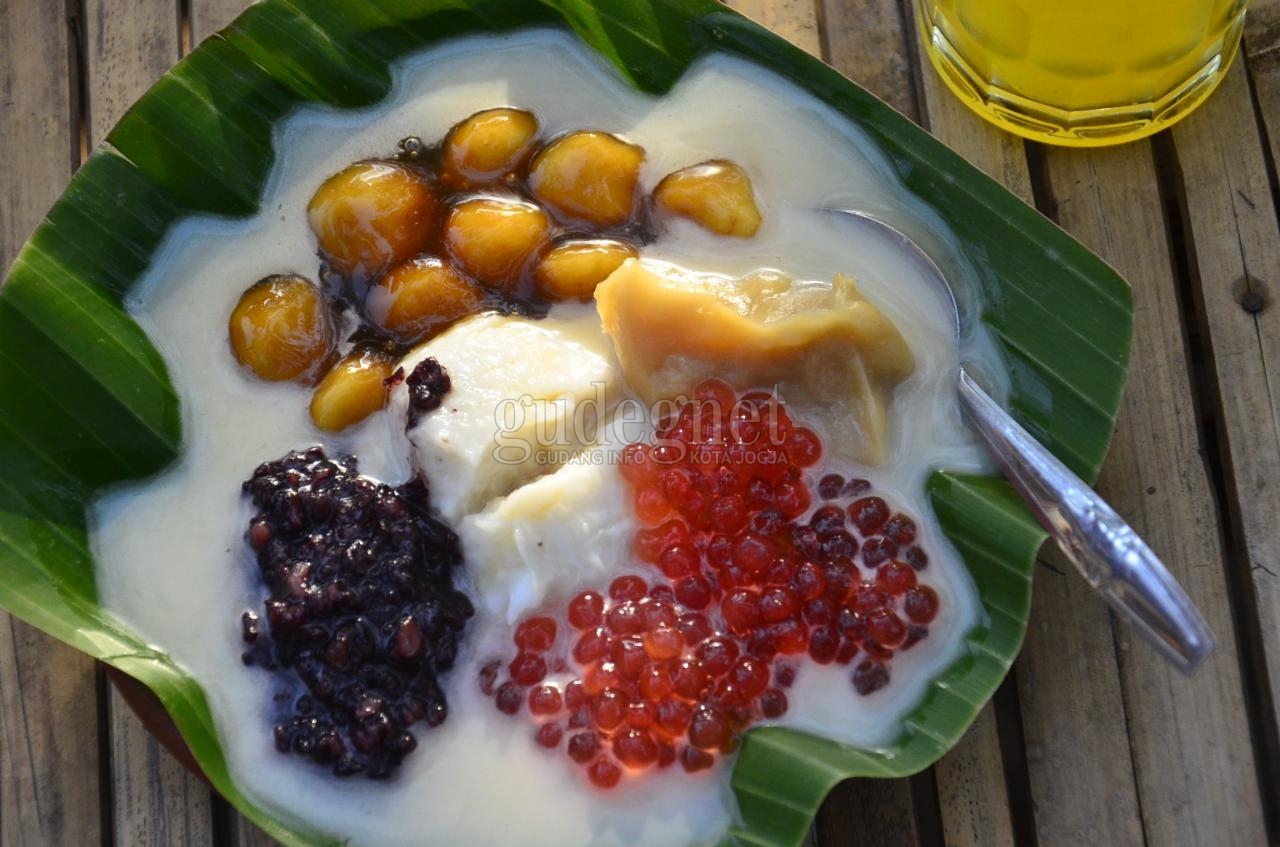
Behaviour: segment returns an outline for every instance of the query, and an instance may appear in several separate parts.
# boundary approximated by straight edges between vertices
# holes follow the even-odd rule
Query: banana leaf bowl
[[[142,683],[160,700],[201,771],[238,809],[285,845],[320,845],[334,842],[258,808],[233,782],[204,691],[164,652],[163,645],[148,645],[100,608],[88,536],[86,506],[105,485],[150,477],[172,463],[184,447],[179,401],[162,358],[122,304],[172,227],[193,215],[243,217],[254,213],[274,162],[272,126],[302,105],[355,109],[379,102],[391,90],[391,64],[409,53],[458,36],[551,26],[571,32],[639,90],[660,95],[697,59],[715,50],[753,62],[811,93],[856,125],[882,152],[903,186],[938,213],[976,269],[984,322],[1009,374],[1008,406],[1021,422],[1084,478],[1094,479],[1108,445],[1126,373],[1133,312],[1128,286],[1109,267],[1032,209],[883,103],[825,65],[713,0],[264,0],[203,44],[167,74],[130,110],[87,161],[17,257],[0,295],[0,606]],[[785,728],[750,731],[731,774],[740,814],[725,843],[783,847],[800,843],[824,797],[837,782],[851,776],[902,777],[926,768],[957,742],[1014,661],[1027,627],[1033,562],[1044,536],[1003,479],[936,473],[927,491],[938,519],[972,574],[984,612],[963,656],[933,682],[889,749],[866,752]]]

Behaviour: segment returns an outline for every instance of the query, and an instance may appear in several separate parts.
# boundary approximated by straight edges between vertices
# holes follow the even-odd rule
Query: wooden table
[[[988,127],[951,97],[921,55],[904,0],[739,0],[733,5],[833,65],[924,126],[1100,253],[1132,282],[1136,303],[1136,335],[1131,374],[1116,437],[1099,488],[1162,552],[1219,636],[1218,652],[1193,680],[1183,679],[1132,637],[1057,556],[1046,551],[1036,578],[1031,630],[1014,671],[960,745],[934,768],[909,780],[846,782],[825,805],[812,836],[817,845],[1247,845],[1280,844],[1280,528],[1280,306],[1273,303],[1280,281],[1277,160],[1280,156],[1280,0],[1255,0],[1243,55],[1213,98],[1187,121],[1150,141],[1097,152],[1075,152],[1029,144]],[[151,740],[91,661],[14,620],[0,616],[0,845],[263,845],[269,843]],[[81,161],[130,103],[187,50],[234,17],[244,0],[0,0],[0,268],[6,266]]]

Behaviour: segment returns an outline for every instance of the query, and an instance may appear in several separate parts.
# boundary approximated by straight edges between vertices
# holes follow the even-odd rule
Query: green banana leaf
[[[175,459],[182,444],[178,402],[163,361],[121,303],[171,226],[192,214],[253,214],[272,163],[272,125],[301,104],[366,107],[389,93],[389,65],[400,56],[453,36],[537,26],[566,27],[608,60],[639,90],[663,93],[697,57],[715,50],[745,58],[786,77],[847,116],[883,150],[904,186],[934,207],[979,269],[983,314],[1011,373],[1010,407],[1019,420],[1080,474],[1093,479],[1106,450],[1125,377],[1132,322],[1130,291],[1114,271],[1045,219],[884,104],[811,57],[711,0],[265,0],[175,66],[124,118],[82,168],[19,255],[0,295],[0,604],[22,619],[141,680],[161,698],[212,784],[245,814],[286,845],[319,845],[333,842],[270,816],[239,792],[228,771],[204,692],[178,666],[106,616],[98,606],[85,506],[103,485],[154,474]],[[859,751],[790,730],[767,728],[750,732],[732,774],[742,814],[726,843],[780,847],[799,844],[830,787],[849,776],[900,777],[927,767],[957,741],[1006,673],[1026,633],[1033,559],[1044,536],[1003,480],[935,474],[928,486],[937,515],[973,574],[987,616],[969,638],[969,653],[935,681],[889,751]]]

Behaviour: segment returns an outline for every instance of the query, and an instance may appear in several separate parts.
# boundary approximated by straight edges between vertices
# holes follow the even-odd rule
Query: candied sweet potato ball
[[[724,160],[711,160],[675,171],[664,178],[654,190],[654,201],[659,209],[694,221],[704,228],[719,235],[748,238],[754,235],[760,226],[762,219],[755,200],[750,179],[744,170],[735,163]]]
[[[424,251],[431,237],[436,216],[437,202],[433,189],[424,176],[412,169],[395,163],[369,161],[354,164],[327,179],[316,192],[308,206],[309,222],[323,253],[338,271],[358,281],[368,280],[389,267]]]
[[[329,307],[319,289],[307,279],[296,275],[273,275],[260,280],[242,294],[229,319],[229,337],[235,359],[263,380],[284,381],[308,377],[330,355],[335,343],[335,333]]]
[[[388,394],[384,381],[391,376],[394,366],[390,359],[376,351],[354,351],[345,357],[326,374],[315,389],[310,405],[310,413],[313,421],[320,429],[333,432],[340,431],[363,420],[385,404]]]
[[[464,271],[480,281],[509,290],[515,290],[523,266],[550,235],[551,223],[546,213],[535,204],[519,200],[494,197],[475,197],[456,204],[451,210],[445,223],[444,240],[448,253]]]
[[[539,293],[551,300],[574,300],[585,302],[591,301],[596,286],[616,270],[627,258],[635,258],[638,254],[635,246],[622,241],[606,239],[567,240],[555,246],[542,257],[535,272]]]
[[[516,169],[532,149],[539,129],[537,118],[528,111],[510,108],[494,108],[475,113],[453,127],[444,140],[442,150],[442,172],[455,181],[483,182],[503,177]]]
[[[483,291],[448,263],[436,257],[421,256],[395,266],[368,289],[365,301],[366,311],[371,321],[401,341],[411,343],[433,334],[459,319],[477,311],[483,300]]]
[[[609,134],[595,131],[578,131],[563,136],[542,149],[532,161],[528,182],[534,196],[567,217],[604,227],[620,226],[629,219],[635,207],[640,168],[645,156],[642,148]]]

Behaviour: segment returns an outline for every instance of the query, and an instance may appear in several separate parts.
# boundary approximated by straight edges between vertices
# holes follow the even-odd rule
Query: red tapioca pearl
[[[749,512],[745,497],[737,493],[728,495],[716,497],[711,503],[708,516],[711,529],[718,533],[735,534],[748,524]]]
[[[917,530],[916,525],[912,519],[900,513],[893,515],[882,530],[882,534],[900,546],[910,545],[915,541]]]
[[[638,487],[642,487],[652,481],[656,475],[656,470],[649,454],[651,449],[649,445],[641,443],[633,443],[624,448],[622,452],[619,472],[627,481]]]
[[[840,645],[840,637],[833,627],[826,625],[821,625],[813,628],[810,632],[808,650],[809,656],[816,662],[823,665],[830,664],[835,658]]]
[[[903,611],[911,622],[919,624],[927,624],[935,618],[939,607],[939,599],[937,593],[929,586],[919,585],[906,593],[903,604]]]
[[[678,613],[674,604],[674,597],[668,598],[655,598],[651,596],[638,600],[638,609],[646,631],[662,626],[672,626],[678,621]]]
[[[753,657],[768,662],[772,661],[781,651],[768,625],[756,628],[746,639],[744,646],[744,652]]]
[[[770,675],[768,666],[765,662],[754,659],[748,656],[743,656],[738,659],[731,668],[727,678],[738,690],[746,701],[753,700],[760,696],[768,687]]]
[[[700,493],[695,493],[685,500],[676,505],[680,514],[694,530],[710,530],[710,511],[711,497]]]
[[[774,587],[764,591],[759,600],[760,618],[767,623],[776,623],[793,617],[798,613],[800,606],[799,601],[795,593],[788,588]]]
[[[721,594],[738,589],[754,586],[758,583],[757,578],[735,564],[731,564],[710,577],[715,580],[714,587],[719,588]]]
[[[522,651],[512,660],[508,668],[512,681],[523,686],[529,686],[541,681],[545,677],[547,670],[546,662],[540,655]]]
[[[817,485],[817,491],[821,499],[826,500],[833,500],[840,496],[842,490],[845,484],[845,478],[839,474],[827,474],[820,479]]]
[[[495,704],[498,710],[508,715],[516,715],[520,710],[524,699],[521,688],[511,682],[506,682],[499,687],[495,696]]]
[[[764,718],[772,720],[780,718],[786,713],[789,704],[786,694],[781,690],[774,688],[767,691],[760,697],[760,709]]]
[[[672,546],[663,551],[658,560],[658,565],[663,574],[669,579],[673,580],[696,572],[699,568],[700,560],[697,552],[690,547],[678,546]]]
[[[774,487],[774,501],[777,501],[776,486],[788,477],[789,464],[784,450],[777,446],[764,446],[757,449],[755,463],[753,467],[754,475],[764,480]]]
[[[579,764],[585,764],[594,760],[600,751],[602,746],[600,736],[595,731],[585,731],[571,735],[566,748],[569,758]]]
[[[902,556],[903,560],[913,567],[915,570],[920,571],[926,568],[928,564],[928,555],[918,546],[913,545],[906,550]]]
[[[726,419],[730,417],[737,403],[737,394],[729,384],[722,380],[714,378],[709,378],[700,382],[693,390],[692,399],[713,407]]]
[[[724,461],[711,471],[711,492],[718,497],[736,496],[744,498],[742,501],[745,507],[746,479],[727,463],[729,459],[729,451],[727,447],[723,449]]]
[[[655,719],[658,730],[670,738],[682,738],[688,731],[693,713],[693,705],[677,699],[668,699],[657,702]]]
[[[904,562],[898,561],[892,561],[879,568],[876,577],[876,586],[882,590],[894,595],[899,595],[903,594],[917,585],[916,571]]]
[[[638,729],[649,729],[655,725],[656,709],[653,704],[643,699],[634,700],[629,704],[626,719],[627,725]]]
[[[496,682],[501,666],[501,660],[494,660],[484,665],[479,672],[479,685],[482,692],[485,696],[492,696],[496,686]]]
[[[793,524],[789,529],[792,548],[796,555],[805,560],[816,561],[820,554],[820,539],[818,533],[808,526]]]
[[[928,628],[917,624],[910,624],[907,628],[907,636],[903,643],[898,649],[904,651],[909,649],[928,635]]]
[[[882,663],[871,661],[864,661],[854,671],[851,678],[855,689],[860,695],[868,695],[882,688],[888,684],[890,676],[888,670]]]
[[[735,538],[733,552],[733,563],[748,573],[755,576],[763,575],[767,571],[777,554],[777,547],[769,538],[753,533],[744,533]]]
[[[788,459],[794,464],[800,467],[810,467],[817,463],[822,454],[822,442],[815,432],[806,428],[795,428],[790,433],[785,446]]]
[[[604,662],[588,667],[584,673],[583,679],[584,691],[589,697],[594,698],[604,691],[619,686],[623,680],[620,674],[612,662]]]
[[[840,634],[857,640],[861,640],[866,637],[867,618],[848,607],[844,607],[839,612],[836,619],[836,629]]]
[[[901,645],[907,636],[907,626],[895,613],[889,610],[882,610],[869,617],[867,625],[868,633],[876,642],[884,647],[892,649]]]
[[[795,575],[798,564],[791,556],[777,556],[759,581],[768,586],[781,587],[789,586]]]
[[[761,509],[773,507],[776,503],[775,493],[772,485],[764,479],[754,476],[747,484],[746,492],[748,505],[753,509]]]
[[[843,604],[851,596],[855,589],[857,576],[854,567],[844,564],[832,564],[824,567],[823,574],[826,584],[824,596],[836,605]]]
[[[621,732],[613,740],[612,751],[615,758],[624,766],[632,770],[639,770],[655,764],[658,756],[657,744],[648,732],[637,728],[630,728]]]
[[[590,707],[585,705],[571,711],[567,724],[570,729],[584,729],[591,726]]]
[[[550,722],[542,725],[535,731],[535,739],[536,743],[545,748],[554,749],[558,747],[564,735],[564,730],[562,726],[555,722]]]
[[[798,518],[809,509],[809,504],[812,500],[809,495],[809,489],[799,482],[779,482],[776,495],[779,510],[789,518]]]
[[[696,492],[697,474],[687,467],[679,466],[663,470],[660,475],[662,490],[668,502],[677,506],[685,499]]]
[[[805,622],[811,626],[828,625],[834,622],[838,613],[838,607],[835,601],[829,597],[824,596],[808,601],[802,611],[802,616]]]
[[[797,619],[792,618],[770,625],[768,632],[778,650],[782,655],[793,655],[805,652],[808,642],[808,628]]]
[[[645,628],[645,623],[638,604],[631,601],[624,601],[616,605],[605,614],[605,623],[610,632],[619,636],[637,635],[643,632]]]
[[[575,679],[566,684],[564,689],[563,696],[564,706],[571,711],[589,704],[589,698],[584,689],[584,682],[580,679]]]
[[[863,583],[854,592],[850,602],[850,609],[864,616],[868,616],[880,609],[890,604],[890,597],[871,583]]]
[[[584,630],[598,626],[603,622],[604,600],[603,596],[595,592],[587,591],[579,594],[570,601],[567,610],[567,615],[570,625],[577,629]]]
[[[608,790],[617,786],[622,776],[622,772],[619,766],[608,756],[601,756],[589,765],[587,771],[591,783],[598,788]]]
[[[661,601],[669,604],[674,601],[674,592],[671,586],[659,583],[652,586],[649,592],[649,597],[654,600]]]
[[[515,631],[513,640],[516,646],[523,650],[537,652],[547,651],[553,645],[556,636],[557,626],[554,619],[546,617],[533,617],[527,619],[518,625]]]
[[[712,635],[712,627],[706,616],[697,611],[684,613],[679,617],[676,626],[683,638],[686,645],[692,647],[701,643]]]
[[[769,537],[776,536],[787,525],[787,518],[779,508],[771,507],[762,510],[752,516],[749,523],[751,532],[761,536]]]
[[[845,514],[843,509],[837,506],[823,506],[816,510],[809,520],[809,527],[819,536],[824,536],[836,531],[845,529]]]
[[[673,546],[687,546],[691,544],[691,537],[686,523],[677,519],[670,519],[655,527],[641,529],[635,534],[634,548],[638,558],[645,562],[656,563],[663,550]]]
[[[894,650],[879,643],[869,633],[860,643],[862,650],[866,653],[869,658],[883,662],[888,662],[894,656]]]
[[[689,745],[704,751],[718,751],[730,738],[730,729],[727,719],[721,710],[708,704],[699,704],[694,711],[688,732]]]
[[[866,568],[877,568],[891,560],[897,555],[898,549],[897,545],[891,540],[882,536],[877,536],[865,541],[862,548],[862,557]]]
[[[756,627],[760,621],[760,611],[758,597],[750,591],[743,589],[737,589],[725,595],[721,602],[720,610],[722,618],[731,632],[737,635],[744,635]]]
[[[542,685],[530,690],[528,697],[528,706],[531,714],[539,716],[548,716],[557,714],[562,708],[563,700],[560,692],[554,685]]]
[[[721,637],[714,637],[707,639],[698,645],[695,654],[703,669],[710,678],[718,678],[727,674],[740,652],[736,643],[729,638]]]
[[[721,569],[732,563],[733,551],[733,537],[723,534],[714,534],[709,538],[705,550],[705,557],[709,566],[715,569]]]
[[[890,512],[886,502],[881,497],[871,496],[856,500],[847,508],[850,520],[864,537],[874,535],[881,531],[890,518]]]
[[[710,687],[708,693],[703,699],[703,703],[725,710],[745,705],[749,702],[737,686],[731,683],[726,675]],[[726,711],[726,721],[728,719]]]
[[[835,657],[835,663],[843,665],[849,665],[857,656],[860,649],[859,641],[847,635],[841,636],[840,644]]]
[[[671,678],[671,669],[668,663],[651,663],[642,671],[639,681],[639,687],[641,695],[650,702],[659,702],[669,697],[674,691],[674,684]]]
[[[858,544],[851,534],[845,530],[840,529],[819,535],[819,560],[827,564],[836,564],[847,565],[852,563],[853,557],[858,553]]]
[[[795,681],[797,674],[797,670],[795,665],[787,662],[779,662],[775,664],[774,678],[775,682],[779,687],[786,688],[790,687]]]
[[[695,659],[685,659],[676,663],[671,673],[671,677],[675,693],[687,700],[696,700],[701,697],[708,681],[707,676],[699,661]]]
[[[662,768],[667,768],[673,765],[677,759],[677,754],[675,746],[667,741],[658,741],[657,767]]]
[[[651,660],[661,661],[676,658],[682,654],[684,647],[684,639],[677,629],[666,626],[661,626],[647,632],[643,639],[643,648]]]
[[[611,641],[609,658],[621,678],[633,681],[638,681],[640,674],[648,663],[649,659],[644,642],[641,638],[616,638]]]
[[[826,581],[821,569],[812,562],[806,561],[799,565],[791,581],[791,587],[800,601],[805,602],[818,598],[826,591]]]
[[[685,746],[681,751],[679,756],[682,768],[689,773],[694,773],[706,770],[712,767],[714,763],[714,755],[692,746]]]
[[[675,599],[683,606],[688,609],[699,611],[708,607],[712,600],[712,590],[710,584],[700,576],[693,575],[681,578],[675,585]]]
[[[624,575],[613,580],[609,587],[609,597],[616,602],[639,600],[647,595],[648,587],[646,582],[642,577],[631,575]]]
[[[634,511],[638,520],[643,523],[652,524],[659,522],[670,513],[670,505],[660,489],[651,484],[637,490],[634,501]]]
[[[609,648],[609,633],[604,627],[594,627],[583,632],[576,643],[572,651],[573,658],[579,665],[587,666],[592,664],[607,656]]]
[[[622,693],[613,687],[604,690],[594,697],[591,706],[591,717],[596,728],[606,734],[610,734],[624,723],[630,703]]]
[[[870,491],[872,486],[868,480],[860,478],[849,478],[841,492],[841,497],[858,497]]]

